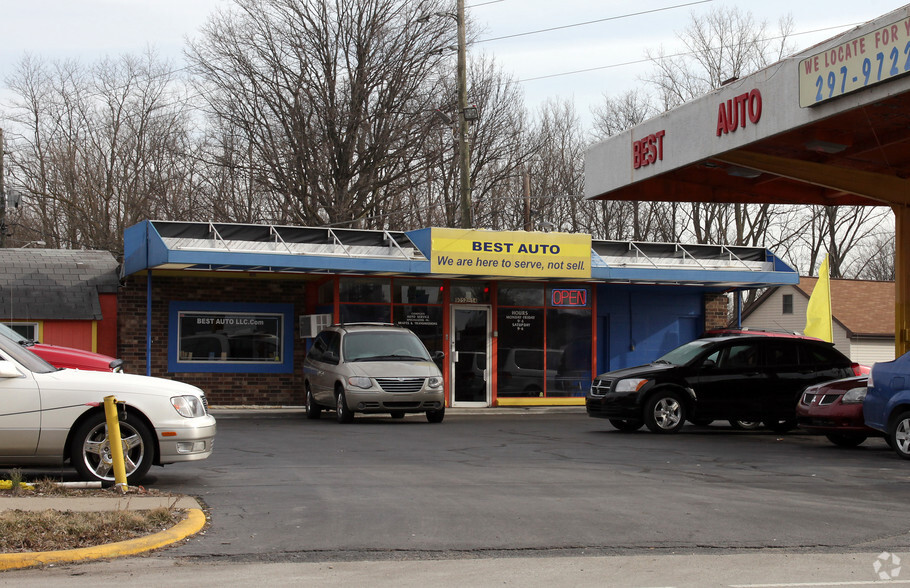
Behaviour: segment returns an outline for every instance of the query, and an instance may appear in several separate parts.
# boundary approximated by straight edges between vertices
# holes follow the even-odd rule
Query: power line
[[[539,76],[517,80],[517,83],[521,83],[570,75],[620,67],[654,61],[650,57],[636,60],[606,65]],[[849,24],[829,27],[785,35],[781,35],[762,39],[762,41],[768,41],[797,36],[810,34],[859,25],[863,23],[847,23]],[[667,57],[679,57],[696,54],[696,51],[687,51],[664,56]]]
[[[697,1],[667,7],[632,13],[600,19],[582,22],[526,32],[491,38],[474,41],[475,44],[531,35],[577,27],[604,22],[670,10],[679,8],[711,2],[714,0],[695,0]]]

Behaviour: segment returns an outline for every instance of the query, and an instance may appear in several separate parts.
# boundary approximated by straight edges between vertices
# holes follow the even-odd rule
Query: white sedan
[[[114,475],[103,404],[105,396],[114,396],[121,404],[120,424],[128,484],[136,484],[148,471],[150,466],[205,459],[211,454],[216,430],[215,420],[207,411],[204,393],[197,387],[170,380],[118,373],[57,369],[26,349],[0,337],[0,466],[37,466],[58,465],[68,461],[84,480],[114,481]]]

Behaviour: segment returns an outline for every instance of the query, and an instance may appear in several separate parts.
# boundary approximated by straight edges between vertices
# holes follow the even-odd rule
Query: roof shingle
[[[119,285],[119,274],[117,260],[107,251],[44,249],[0,249],[0,316],[12,318],[88,320],[97,320],[101,318],[101,311],[98,299],[98,293],[116,293]]]
[[[854,336],[893,336],[895,327],[895,282],[837,279],[830,279],[831,291],[832,316]],[[819,278],[800,277],[800,283],[794,287],[808,298],[812,293]]]

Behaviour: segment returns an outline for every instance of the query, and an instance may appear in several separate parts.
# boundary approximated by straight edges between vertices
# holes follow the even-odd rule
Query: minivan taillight
[[[855,376],[861,376],[862,372],[860,364],[854,362],[850,365],[853,370]]]

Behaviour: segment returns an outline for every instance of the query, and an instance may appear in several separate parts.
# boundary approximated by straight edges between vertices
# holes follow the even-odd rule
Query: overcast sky
[[[572,98],[580,115],[587,119],[591,108],[602,101],[604,93],[614,96],[641,85],[639,78],[650,70],[647,63],[633,63],[643,59],[647,49],[657,50],[662,45],[669,53],[680,46],[675,34],[687,25],[692,13],[700,14],[719,7],[738,7],[743,11],[751,11],[757,21],[766,20],[774,31],[779,17],[792,13],[797,34],[792,41],[802,50],[849,28],[902,6],[898,3],[879,0],[837,0],[819,1],[765,0],[761,2],[738,0],[654,0],[624,1],[557,0],[466,0],[469,13],[482,28],[480,39],[484,40],[565,26],[552,31],[481,42],[470,49],[492,54],[503,69],[521,81],[528,107],[534,110],[548,98]],[[0,79],[5,79],[26,52],[49,59],[74,58],[89,64],[102,57],[143,52],[148,45],[180,68],[184,63],[182,53],[186,37],[194,37],[211,12],[217,8],[230,6],[230,0],[0,0]],[[582,26],[568,26],[591,21],[602,21]]]

